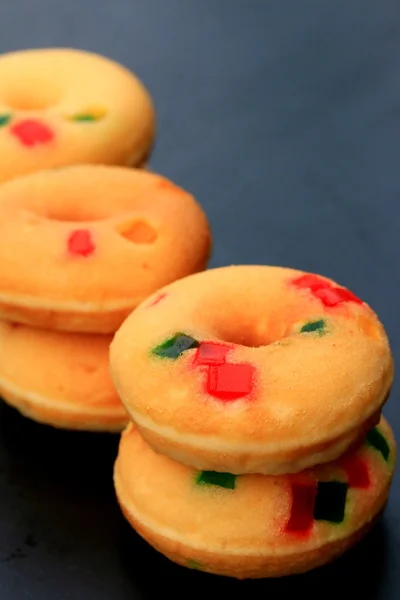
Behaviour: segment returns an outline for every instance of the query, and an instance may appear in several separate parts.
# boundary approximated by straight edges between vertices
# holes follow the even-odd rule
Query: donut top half
[[[234,266],[214,269],[185,278],[166,287],[144,302],[131,314],[118,331],[111,346],[111,372],[118,392],[132,418],[149,444],[158,451],[195,468],[236,473],[289,473],[336,459],[378,422],[381,408],[389,394],[393,378],[393,360],[388,340],[382,325],[371,308],[347,289],[326,278],[290,269],[264,266]]]
[[[142,300],[166,284],[204,268],[210,255],[211,233],[205,213],[192,195],[163,177],[143,170],[112,166],[82,165],[34,173],[3,184],[0,193],[0,313],[3,319],[19,321],[40,327],[68,329],[93,333],[112,333]]]

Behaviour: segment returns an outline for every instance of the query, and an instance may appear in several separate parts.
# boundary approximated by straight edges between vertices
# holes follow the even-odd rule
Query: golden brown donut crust
[[[385,331],[374,312],[364,303],[349,300],[328,307],[309,290],[292,284],[305,273],[287,268],[245,265],[212,269],[171,284],[143,303],[127,319],[116,334],[111,346],[110,361],[114,383],[131,417],[148,443],[157,451],[195,468],[229,472],[277,474],[298,471],[318,463],[334,460],[379,420],[379,412],[389,393],[393,378],[393,360]],[[198,363],[198,347],[188,348],[175,360],[157,354],[165,341],[172,338],[178,332],[188,335],[199,343],[221,344],[230,349],[224,359],[228,369]],[[253,380],[250,392],[229,402],[209,390],[219,373],[232,373],[232,364],[251,371]],[[307,330],[311,325],[323,321],[323,330]],[[322,278],[326,285],[337,286],[330,280]]]

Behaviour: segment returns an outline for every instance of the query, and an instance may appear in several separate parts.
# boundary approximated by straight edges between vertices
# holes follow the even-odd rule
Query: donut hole
[[[89,178],[80,185],[73,186],[68,179],[68,169],[65,167],[59,171],[45,173],[49,182],[45,185],[32,186],[28,204],[25,199],[25,195],[18,191],[15,200],[27,215],[41,219],[57,222],[77,223],[84,222],[97,222],[115,218],[121,213],[121,208],[110,200],[113,192],[112,187],[106,189],[93,179]]]
[[[117,231],[119,235],[128,241],[137,244],[151,244],[155,242],[158,236],[156,230],[147,222],[143,220],[135,220],[123,224],[118,227]]]
[[[3,98],[4,102],[11,108],[15,110],[28,111],[44,110],[53,106],[59,102],[60,96],[58,90],[46,85],[41,85],[36,80],[31,82],[31,86],[28,82],[24,81],[24,85],[20,87],[12,87],[8,90],[6,92]]]
[[[214,328],[214,332],[219,339],[226,343],[236,344],[252,348],[257,348],[277,343],[281,343],[285,340],[289,341],[290,333],[286,323],[280,319],[265,319],[262,314],[255,312],[255,316],[246,320],[243,314],[247,307],[239,306],[237,310],[229,311],[225,305],[224,314],[218,313],[218,321]]]
[[[268,336],[260,334],[256,331],[239,332],[223,331],[218,331],[218,335],[219,339],[225,343],[244,346],[252,348],[257,348],[265,346],[274,343],[278,340]]]
[[[96,214],[88,210],[88,206],[83,205],[74,208],[69,206],[59,204],[61,205],[50,205],[46,213],[42,215],[48,220],[62,222],[89,222],[104,220],[107,216]]]

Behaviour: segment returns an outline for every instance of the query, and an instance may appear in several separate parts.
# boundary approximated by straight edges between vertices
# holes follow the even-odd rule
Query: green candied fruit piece
[[[83,114],[78,114],[73,116],[72,119],[73,121],[78,122],[90,122],[97,121],[99,118],[92,114],[88,114],[82,113]]]
[[[326,323],[324,319],[319,319],[321,320],[311,321],[302,326],[301,330],[301,333],[316,332],[320,335],[324,335],[326,328]]]
[[[331,481],[327,482],[318,482],[317,487],[317,494],[315,499],[314,512],[314,519],[326,521],[338,524],[343,522],[344,518],[348,487],[347,483],[336,481]]]
[[[235,490],[236,482],[236,475],[228,473],[223,473],[211,471],[201,471],[197,477],[196,481],[197,485],[209,485],[218,486],[227,489]]]
[[[11,114],[0,114],[0,127],[6,126],[10,121],[12,117],[11,118]]]
[[[188,568],[196,570],[201,570],[202,568],[202,566],[197,561],[189,559],[186,564]]]
[[[181,333],[177,333],[171,338],[167,340],[152,350],[152,354],[153,354],[162,358],[167,358],[175,360],[180,357],[182,353],[190,349],[198,347],[200,345],[198,341],[191,337],[185,334]]]
[[[375,449],[380,452],[383,457],[385,461],[388,461],[390,454],[390,447],[386,439],[376,426],[375,428],[369,431],[366,437],[367,444],[371,446]]]

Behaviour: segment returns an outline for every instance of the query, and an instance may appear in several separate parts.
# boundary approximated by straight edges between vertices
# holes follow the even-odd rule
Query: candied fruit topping
[[[156,296],[147,306],[149,307],[153,307],[157,305],[161,302],[167,297],[167,293],[166,292],[162,292],[157,295]]]
[[[202,570],[202,567],[200,563],[194,560],[190,559],[188,559],[187,562],[187,567],[194,570]]]
[[[310,289],[312,291],[316,291],[316,290],[325,288],[333,284],[317,275],[310,274],[306,274],[299,277],[292,282],[298,287],[306,289]]]
[[[197,477],[196,481],[197,485],[211,485],[233,490],[236,486],[236,476],[232,474],[224,472],[206,471],[201,471]]]
[[[99,120],[97,119],[99,118],[92,114],[86,113],[80,113],[82,114],[77,114],[72,117],[72,120],[76,122],[93,122]]]
[[[18,138],[23,145],[29,147],[50,142],[55,136],[51,128],[47,125],[39,121],[31,119],[27,120],[21,121],[12,126],[10,130],[13,135]]]
[[[362,304],[362,301],[356,297],[353,293],[343,288],[334,287],[334,288],[319,289],[314,292],[314,295],[321,300],[324,305],[328,307],[332,307],[336,306],[341,303],[350,301]]]
[[[180,357],[182,353],[190,349],[195,348],[199,346],[199,342],[190,336],[183,333],[177,333],[171,338],[167,340],[152,350],[152,354],[159,356],[159,357],[172,359],[174,360]]]
[[[339,462],[340,465],[346,473],[349,487],[361,489],[367,489],[370,485],[369,471],[365,460],[358,456],[354,455],[349,455],[342,458]]]
[[[250,394],[253,388],[254,370],[253,366],[245,363],[241,364],[232,364],[227,363],[217,366],[211,366],[209,369],[208,378],[206,387],[209,394],[223,400],[229,401],[238,399]]]
[[[3,113],[5,114],[0,114],[0,127],[3,127],[7,125],[10,121],[12,117],[11,114],[7,113]]]
[[[290,517],[286,527],[286,531],[293,532],[304,533],[310,531],[313,525],[314,519],[314,509],[316,493],[317,492],[316,485],[310,484],[298,484],[296,483],[291,486],[292,499]]]
[[[300,288],[310,290],[326,307],[334,307],[344,302],[354,302],[360,304],[364,303],[359,298],[348,289],[339,287],[317,275],[310,274],[306,274],[293,280],[292,283]]]
[[[95,249],[95,245],[92,239],[90,231],[86,229],[78,229],[71,233],[68,239],[68,248],[69,252],[73,255],[86,257],[92,254]]]
[[[386,462],[389,459],[390,453],[390,448],[388,443],[386,439],[377,427],[370,430],[366,437],[367,444],[371,446],[381,453],[381,454]]]
[[[325,333],[326,327],[326,323],[324,319],[318,319],[320,320],[311,321],[302,326],[301,330],[301,333],[317,332],[319,335],[323,335]]]
[[[315,500],[314,515],[314,520],[321,520],[339,524],[344,520],[348,487],[347,483],[336,481],[320,481],[317,485],[317,492]]]
[[[201,342],[194,359],[194,363],[198,365],[221,365],[225,363],[227,354],[231,348],[228,346],[223,344],[212,342]]]

